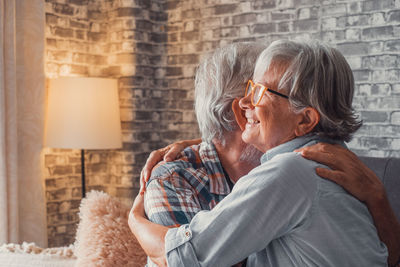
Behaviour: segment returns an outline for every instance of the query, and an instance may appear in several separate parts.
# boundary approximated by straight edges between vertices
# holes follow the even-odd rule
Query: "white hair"
[[[200,130],[203,140],[208,141],[215,139],[224,145],[225,141],[223,135],[225,131],[231,131],[235,130],[237,126],[231,106],[234,99],[240,97],[244,96],[244,91],[247,81],[252,78],[255,64],[258,56],[267,46],[256,43],[234,43],[218,49],[212,54],[205,58],[198,67],[195,80],[195,110]]]
[[[281,79],[276,90],[281,90],[289,95],[290,104],[294,111],[299,111],[308,106],[315,108],[320,113],[320,121],[313,131],[315,133],[319,135],[339,140],[350,141],[352,134],[363,124],[358,119],[352,107],[352,102],[354,91],[354,80],[351,68],[341,53],[337,50],[327,45],[317,41],[298,41],[281,40],[273,42],[266,50],[264,50],[257,61],[255,72],[255,78],[261,78],[270,67],[274,68],[285,66],[286,70]]]

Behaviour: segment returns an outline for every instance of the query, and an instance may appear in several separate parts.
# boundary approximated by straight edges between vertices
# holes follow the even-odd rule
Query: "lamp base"
[[[82,198],[85,198],[86,194],[86,190],[85,175],[85,153],[84,149],[81,149],[81,178],[82,194]]]

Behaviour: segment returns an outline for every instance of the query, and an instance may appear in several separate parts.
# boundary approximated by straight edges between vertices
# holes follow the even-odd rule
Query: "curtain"
[[[41,170],[41,151],[43,144],[45,93],[44,58],[44,38],[45,17],[43,0],[0,0],[0,106],[0,243],[19,243],[23,241],[34,242],[41,246],[47,246],[46,216],[43,180]]]

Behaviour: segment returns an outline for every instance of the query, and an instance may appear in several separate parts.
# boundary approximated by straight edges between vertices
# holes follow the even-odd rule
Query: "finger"
[[[344,185],[344,182],[342,174],[340,171],[336,171],[325,168],[316,168],[316,174],[325,179],[326,179],[330,180],[342,186]]]
[[[337,169],[337,159],[333,154],[329,153],[322,152],[318,150],[319,151],[315,151],[314,149],[310,149],[306,150],[303,150],[300,152],[303,157],[320,163],[328,166],[333,169]]]
[[[310,151],[322,153],[332,153],[330,154],[340,153],[340,151],[347,151],[347,149],[338,144],[320,143],[318,143],[313,145],[305,147],[295,150],[295,152],[306,151]]]
[[[146,187],[145,178],[143,173],[145,172],[142,169],[141,173],[140,178],[139,182],[140,180],[140,188],[139,193],[140,195],[144,195],[145,191],[146,191]]]
[[[304,147],[294,150],[295,152],[308,151],[321,152],[325,152],[324,149],[323,144],[325,143],[318,143],[313,145],[305,147]]]
[[[164,149],[160,149],[150,153],[149,157],[146,162],[144,167],[143,168],[143,174],[144,180],[146,183],[149,179],[151,174],[151,172],[154,167],[158,162],[162,161],[164,154],[165,154]]]
[[[185,147],[179,144],[173,144],[170,149],[166,153],[164,157],[164,161],[168,161],[167,162],[175,160],[180,153]]]

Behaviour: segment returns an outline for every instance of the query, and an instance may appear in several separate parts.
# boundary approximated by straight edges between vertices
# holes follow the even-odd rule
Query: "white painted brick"
[[[387,78],[385,71],[386,70],[377,70],[373,71],[372,77],[373,81],[385,81]]]
[[[120,109],[120,113],[121,121],[126,122],[134,121],[135,117],[135,113],[131,110],[133,109],[127,109],[123,108],[125,109]],[[127,139],[126,141],[128,141]]]
[[[265,23],[266,21],[270,21],[270,12],[260,12],[262,13],[257,13],[256,17],[256,21],[260,23]]]
[[[382,52],[383,48],[383,42],[379,41],[375,42],[372,42],[368,43],[369,47],[369,51],[372,53],[378,53]]]
[[[245,13],[253,11],[251,6],[251,2],[241,2],[240,5],[240,9],[242,13]]]
[[[194,26],[195,22],[193,21],[187,21],[189,22],[185,22],[184,25],[184,31],[193,31],[195,28],[195,24]]]
[[[347,29],[346,31],[345,29],[346,40],[352,41],[356,41],[360,40],[361,33],[360,29]]]
[[[392,87],[392,92],[395,94],[400,94],[400,84],[396,83],[397,84],[393,84]]]
[[[277,0],[276,3],[278,9],[284,9],[293,8],[294,6],[294,0]]]
[[[242,36],[248,36],[250,35],[249,26],[241,26],[239,31],[239,35]]]
[[[349,13],[350,14],[361,13],[362,11],[362,6],[361,8],[362,2],[351,2],[347,4],[348,6],[347,5],[347,9]]]
[[[392,139],[391,145],[391,149],[396,150],[400,150],[400,139]]]
[[[122,134],[122,141],[128,143],[128,142],[132,142],[134,141],[134,137],[132,133],[128,133],[124,132]],[[122,122],[122,119],[121,120]]]
[[[102,162],[99,160],[101,159],[99,154],[97,153],[90,153],[89,155],[90,157],[89,162],[93,164],[94,163],[98,163]]]
[[[375,26],[376,25],[386,24],[385,23],[384,13],[380,12],[381,13],[375,13],[371,14],[371,16],[369,20],[369,22],[370,24]]]
[[[155,71],[155,77],[157,78],[161,78],[165,77],[166,73],[166,69],[162,68],[157,68]]]
[[[361,68],[361,61],[362,63],[361,57],[357,56],[353,56],[355,57],[346,57],[346,59],[349,64],[352,70]]]
[[[369,84],[363,84],[359,86],[360,94],[369,96],[370,94],[371,96],[371,85]]]
[[[66,201],[65,201],[61,203],[59,207],[59,212],[61,213],[65,213],[69,211],[71,207],[71,206],[70,202]]]
[[[202,33],[202,38],[206,40],[210,40],[213,39],[213,30],[204,30]]]
[[[48,13],[52,13],[54,12],[53,8],[53,4],[50,2],[45,2],[45,12]]]
[[[61,225],[56,227],[58,235],[59,234],[66,233],[67,229],[65,225]]]
[[[310,8],[301,8],[299,11],[298,19],[309,19],[311,16],[311,12]]]
[[[121,66],[121,75],[124,76],[132,76],[136,74],[136,66],[132,64],[125,64]]]
[[[134,7],[135,5],[135,0],[118,0],[120,1],[116,1],[114,2],[119,2],[118,5],[118,6],[123,7]]]
[[[183,76],[186,77],[190,77],[194,76],[196,67],[188,66],[184,68],[183,69]]]
[[[336,24],[336,18],[332,17],[330,18],[323,18],[322,21],[322,29],[324,30],[335,29],[337,25]]]
[[[68,76],[70,74],[71,70],[71,66],[66,64],[62,64],[59,69],[59,72],[60,76]]]
[[[391,116],[391,124],[396,125],[400,125],[400,111],[396,111],[392,113]]]

